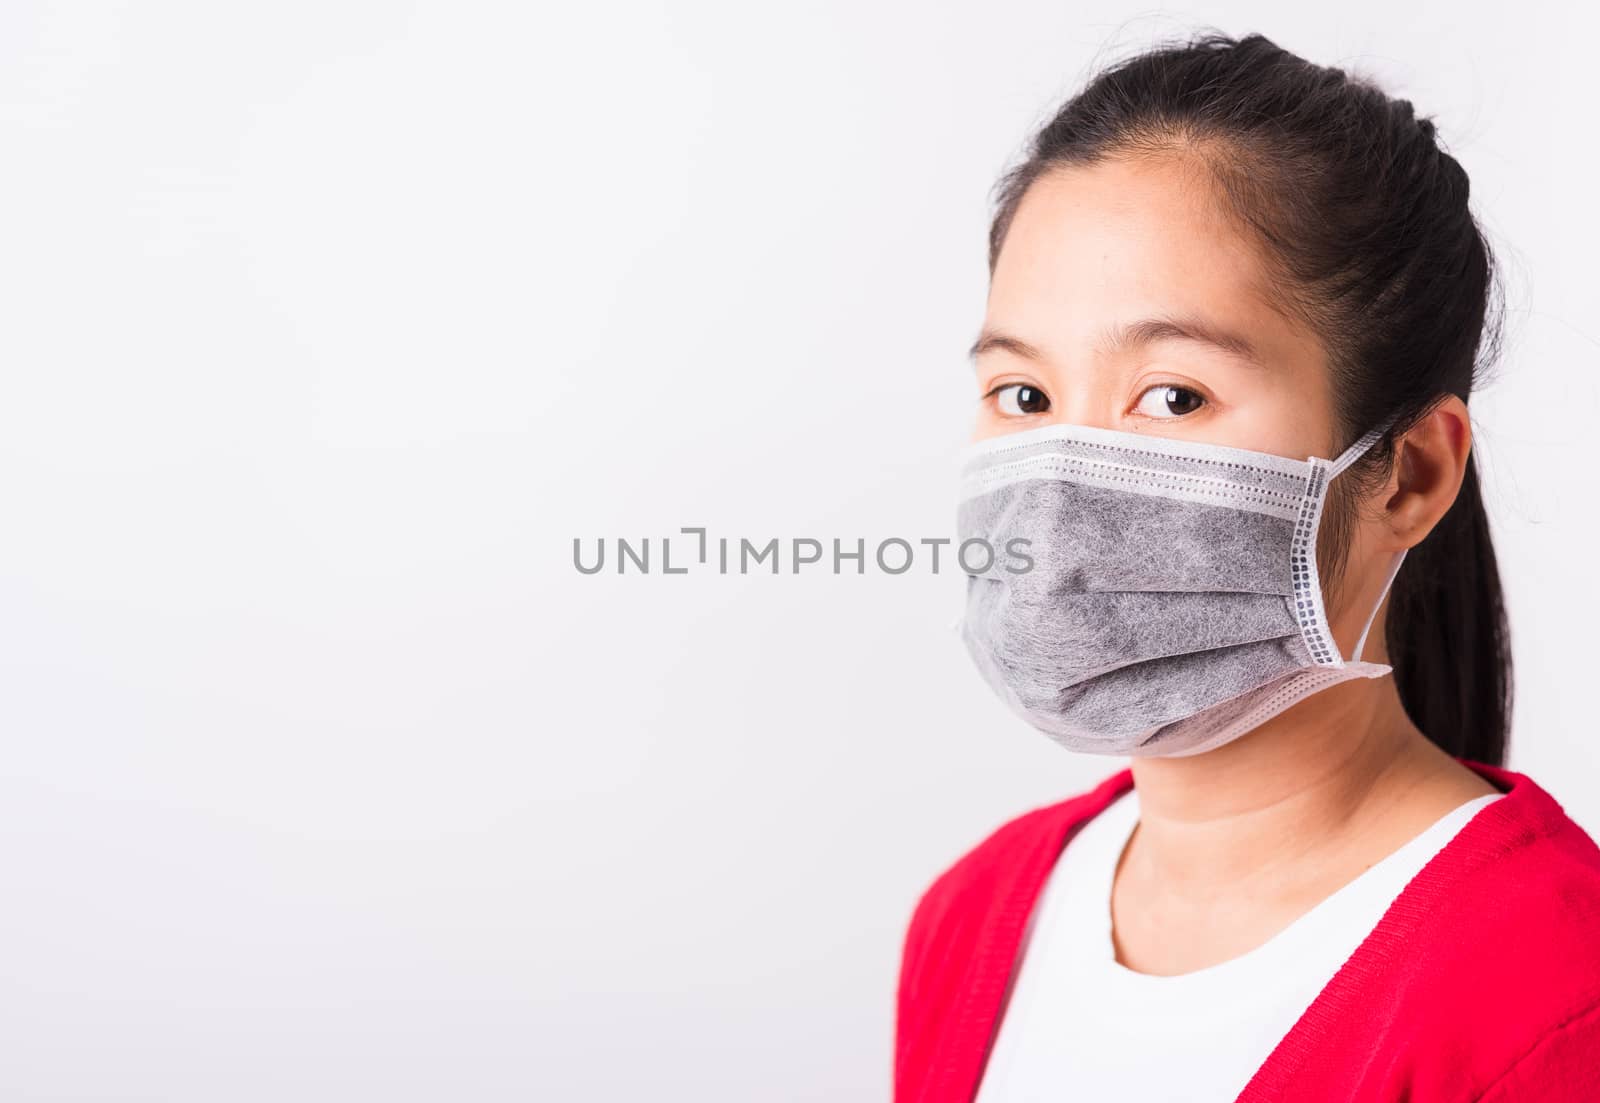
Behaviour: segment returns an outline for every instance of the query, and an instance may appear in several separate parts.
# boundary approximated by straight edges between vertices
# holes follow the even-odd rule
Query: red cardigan
[[[1507,796],[1481,810],[1412,881],[1263,1064],[1238,1098],[1239,1103],[1432,1103],[1436,1101],[1571,1103],[1600,1101],[1600,850],[1550,795],[1521,773],[1467,762]],[[898,982],[894,1068],[894,1103],[971,1103],[979,1083],[1027,918],[1056,859],[1073,832],[1133,784],[1125,769],[1087,793],[1022,814],[1000,826],[937,877],[919,899],[906,932]]]

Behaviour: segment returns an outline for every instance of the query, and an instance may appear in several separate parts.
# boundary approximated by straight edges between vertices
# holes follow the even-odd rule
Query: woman
[[[1211,35],[1144,54],[1101,74],[1037,134],[1027,160],[1004,179],[990,243],[991,286],[983,332],[973,350],[982,402],[961,496],[961,539],[1027,549],[972,574],[962,635],[985,679],[1022,716],[1070,749],[1132,756],[1132,766],[1086,794],[1011,819],[949,867],[922,894],[908,928],[898,988],[896,1103],[1044,1100],[1600,1100],[1600,852],[1542,788],[1502,766],[1510,711],[1510,653],[1494,554],[1472,454],[1467,398],[1497,343],[1491,256],[1468,207],[1468,177],[1409,105],[1337,70],[1315,66],[1261,38]]]

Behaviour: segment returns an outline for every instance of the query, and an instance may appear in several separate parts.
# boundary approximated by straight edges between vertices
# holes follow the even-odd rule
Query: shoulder
[[[1123,770],[1081,794],[1018,814],[998,825],[936,875],[919,895],[906,930],[902,969],[902,980],[917,972],[922,960],[938,950],[948,951],[975,938],[997,911],[1021,898],[1030,899],[1042,884],[1065,838],[1131,786],[1131,772]]]
[[[1404,892],[1392,910],[1398,923],[1381,925],[1407,934],[1393,945],[1392,995],[1414,1014],[1402,1016],[1417,1034],[1436,1043],[1423,1048],[1460,1065],[1485,1100],[1600,1098],[1600,1012],[1600,848],[1550,795],[1525,775],[1499,770],[1496,779],[1507,795],[1480,811]],[[1566,1085],[1582,1068],[1595,1094],[1566,1094]]]
[[[1473,931],[1481,945],[1494,947],[1494,957],[1515,967],[1526,980],[1552,972],[1569,978],[1581,993],[1600,998],[1600,849],[1588,833],[1567,815],[1558,802],[1526,775],[1501,771],[1502,784],[1509,787],[1505,797],[1483,809],[1435,860],[1448,872],[1456,868],[1461,875],[1444,907],[1463,931]]]
[[[979,904],[1030,871],[1026,858],[1047,858],[1052,865],[1057,854],[1051,852],[1069,833],[1104,809],[1114,798],[1131,786],[1131,774],[1125,769],[1080,794],[1018,814],[998,825],[941,871],[922,892],[913,913],[912,926],[932,924],[948,912]]]
[[[958,1010],[973,992],[998,994],[1010,968],[1015,939],[1062,846],[1071,833],[1131,786],[1131,773],[1125,769],[1085,793],[1019,814],[998,825],[941,871],[919,895],[904,935],[896,1000],[895,1099],[914,1098],[937,1053],[967,1053],[968,1043],[961,1033],[964,1021]]]
[[[1495,995],[1493,1015],[1509,1030],[1521,1030],[1531,1044],[1556,1031],[1572,1029],[1576,1023],[1600,1024],[1591,1014],[1600,1006],[1600,849],[1580,826],[1560,812],[1541,830],[1506,840],[1504,849],[1446,910],[1477,947],[1479,990]],[[1600,1048],[1590,1054],[1600,1067]],[[1529,830],[1519,824],[1509,830]]]

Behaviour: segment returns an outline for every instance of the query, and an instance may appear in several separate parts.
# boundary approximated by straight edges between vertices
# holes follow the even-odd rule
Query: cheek
[[[1325,610],[1330,618],[1338,616],[1345,603],[1344,585],[1346,569],[1355,535],[1353,517],[1345,488],[1337,482],[1330,488],[1319,525],[1316,544],[1317,568],[1324,595]]]
[[[968,443],[974,443],[992,438],[1004,432],[1003,428],[994,424],[992,416],[981,412],[976,419],[968,438]]]
[[[1004,416],[997,409],[993,399],[981,401],[974,417],[969,444],[1003,435],[1027,427],[1027,420]]]

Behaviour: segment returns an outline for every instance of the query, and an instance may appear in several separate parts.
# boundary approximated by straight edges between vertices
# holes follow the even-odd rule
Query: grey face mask
[[[1137,756],[1178,756],[1199,753],[1230,741],[1307,696],[1347,679],[1382,677],[1393,667],[1358,661],[1368,632],[1406,552],[1398,551],[1349,661],[1340,656],[1326,621],[1314,550],[1329,482],[1377,442],[1388,423],[1368,433],[1336,459],[1294,460],[1272,454],[1077,425],[1052,426],[1010,434],[965,449],[958,521],[961,542],[979,538],[995,549],[1026,547],[1026,555],[996,555],[979,574],[971,566],[961,636],[986,681],[1017,713],[1072,751]]]

